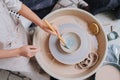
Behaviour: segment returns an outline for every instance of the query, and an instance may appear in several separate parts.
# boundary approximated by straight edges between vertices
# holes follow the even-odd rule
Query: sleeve
[[[6,5],[7,5],[8,9],[12,10],[16,12],[17,12],[21,9],[22,3],[21,1],[17,0],[4,0]]]

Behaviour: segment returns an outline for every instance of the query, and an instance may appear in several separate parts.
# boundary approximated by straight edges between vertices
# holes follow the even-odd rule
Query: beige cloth
[[[5,4],[5,1],[10,7],[10,2],[11,3],[15,1],[16,3],[16,0],[0,0],[0,49],[12,49],[20,47],[24,45],[27,45],[27,34],[24,29],[17,21],[16,19],[16,21],[12,19],[12,18],[9,14],[7,7]],[[16,58],[0,59],[0,68],[9,70],[18,71],[26,71],[28,70],[24,67],[28,65],[29,59],[28,59],[24,57],[14,57]],[[18,11],[20,6],[18,6],[18,8],[17,6],[15,10],[15,8],[11,8],[11,7],[8,9],[12,9],[17,11],[17,9]],[[11,5],[12,5],[16,4],[14,3],[12,4]],[[19,4],[20,5],[21,5],[20,1]]]
[[[27,45],[27,34],[25,30],[21,25],[18,20],[14,18],[13,20],[12,16],[9,14],[8,10],[10,9],[16,12],[17,12],[21,9],[21,5],[22,3],[18,0],[0,0],[0,49],[12,49],[20,47],[24,45]],[[27,73],[27,77],[28,76],[34,80],[49,80],[48,76],[47,78],[41,75],[39,75],[37,71],[33,70],[32,66],[29,63],[29,59],[24,57],[16,57],[12,58],[0,59],[0,68],[3,69],[14,71],[18,71],[23,73]]]

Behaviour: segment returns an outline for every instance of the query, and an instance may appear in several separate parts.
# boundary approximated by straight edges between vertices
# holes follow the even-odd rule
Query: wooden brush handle
[[[54,28],[53,29],[52,25],[49,24],[47,20],[44,20],[44,21],[53,32],[56,32]]]
[[[44,21],[53,32],[56,32],[52,25],[51,26],[47,20],[44,20]],[[56,36],[61,40],[64,45],[65,45],[65,42],[63,38],[59,35]]]
[[[65,43],[64,39],[60,36],[58,34],[58,38],[62,41],[63,45],[65,45]]]

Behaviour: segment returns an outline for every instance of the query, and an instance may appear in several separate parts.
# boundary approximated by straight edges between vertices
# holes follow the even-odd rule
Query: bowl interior
[[[78,36],[79,35],[73,32],[67,32],[69,33],[64,33],[62,36],[62,37],[65,41],[65,45],[66,44],[65,46],[60,40],[60,46],[62,50],[68,53],[75,53],[75,51],[77,51],[80,47],[80,42],[81,44],[80,37]]]

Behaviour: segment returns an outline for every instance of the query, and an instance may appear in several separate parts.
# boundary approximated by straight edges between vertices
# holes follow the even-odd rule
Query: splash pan
[[[79,36],[81,40],[81,46],[84,45],[84,48],[79,48],[76,52],[72,54],[64,54],[67,55],[77,55],[77,51],[79,52],[79,49],[83,49],[85,50],[80,50],[81,51],[80,55],[84,54],[83,56],[84,59],[86,55],[91,52],[96,52],[98,55],[98,60],[95,65],[89,68],[85,69],[76,68],[75,65],[76,64],[65,64],[61,59],[61,63],[58,59],[58,56],[56,57],[55,58],[56,52],[51,52],[54,50],[49,46],[53,46],[54,42],[52,44],[51,39],[53,36],[45,32],[37,26],[34,36],[33,44],[37,46],[41,50],[35,56],[37,61],[44,71],[45,71],[50,75],[58,79],[63,80],[77,80],[75,79],[81,80],[86,78],[90,76],[95,73],[97,69],[101,66],[106,55],[107,43],[107,39],[104,32],[102,27],[99,23],[95,18],[95,17],[88,13],[82,10],[73,8],[63,8],[65,9],[60,9],[53,12],[48,15],[43,19],[45,19],[52,24],[58,27],[58,29],[62,29],[61,32],[61,34],[66,33],[64,32],[68,31],[72,32],[67,28],[65,31],[62,27],[62,25],[66,24],[70,24],[79,25],[79,29],[74,28],[72,31],[77,33],[78,34],[80,34]],[[100,30],[99,29],[99,34],[95,35],[90,34],[89,25],[94,22],[98,25]],[[64,60],[66,61],[65,63],[76,63],[77,61],[81,61],[82,59],[82,57],[80,56],[79,57],[81,57],[80,60],[76,60],[78,57],[76,57],[75,61],[74,61],[65,60],[65,57]],[[85,37],[80,35],[85,35],[87,37]],[[82,40],[83,38],[85,41]],[[78,33],[79,31],[81,33]],[[88,45],[88,47],[85,46]],[[59,56],[61,54],[60,52]],[[73,57],[72,59],[74,60]],[[89,46],[90,44],[90,48]],[[74,31],[75,30],[77,31]],[[86,38],[88,39],[85,39]]]

